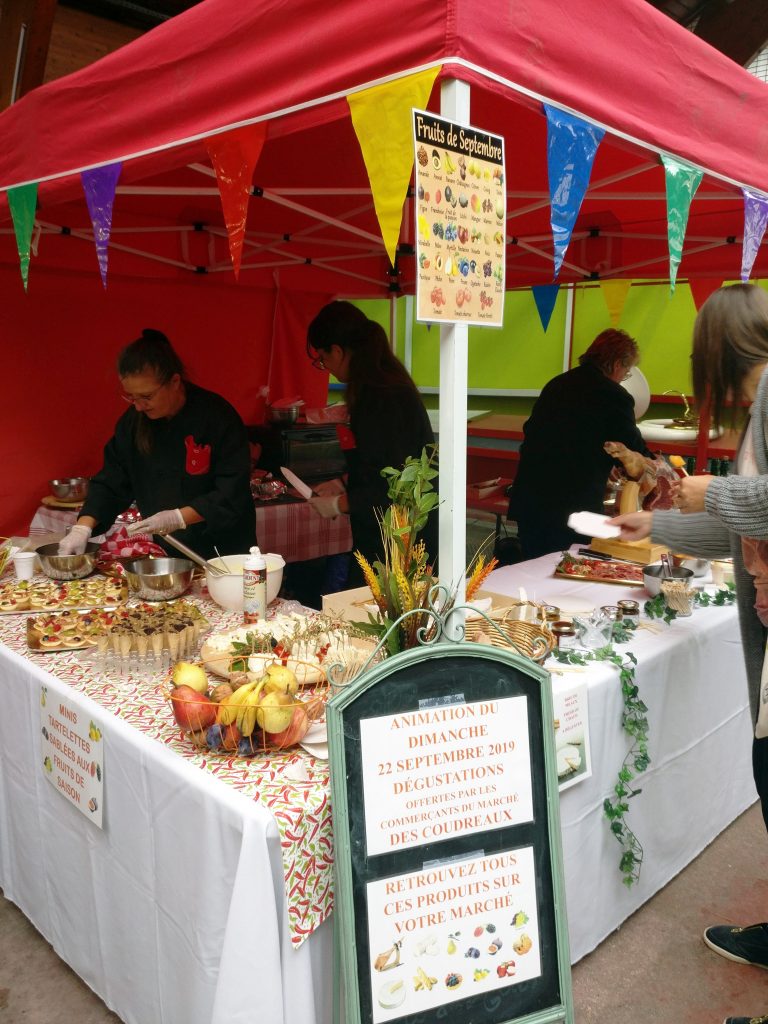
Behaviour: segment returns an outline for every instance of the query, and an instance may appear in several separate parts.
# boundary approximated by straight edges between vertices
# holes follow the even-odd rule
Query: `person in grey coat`
[[[761,694],[761,681],[768,634],[768,293],[754,285],[735,285],[715,291],[701,308],[695,324],[692,362],[694,391],[700,409],[709,401],[712,422],[720,427],[728,404],[737,415],[743,402],[751,405],[737,454],[737,475],[722,477],[704,475],[684,478],[673,486],[674,510],[631,513],[611,521],[622,528],[621,539],[636,540],[651,536],[654,541],[702,558],[733,557],[737,604],[753,721],[757,722],[761,700],[768,704],[768,684]],[[741,927],[722,925],[706,928],[703,939],[711,949],[730,960],[768,968],[768,922]],[[765,822],[768,828],[768,736],[753,739],[753,772]],[[726,1024],[747,1024],[750,1018],[728,1018]]]

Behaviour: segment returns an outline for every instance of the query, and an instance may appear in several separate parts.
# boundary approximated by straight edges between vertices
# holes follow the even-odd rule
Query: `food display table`
[[[669,626],[657,620],[638,629],[629,644],[616,647],[637,655],[636,681],[643,701],[648,705],[650,768],[635,781],[642,793],[630,800],[627,821],[645,848],[640,883],[627,890],[618,869],[620,846],[611,836],[603,813],[603,800],[612,793],[618,770],[631,743],[620,725],[623,705],[617,670],[606,663],[594,663],[583,670],[549,661],[546,666],[562,672],[562,680],[587,680],[593,775],[561,793],[561,818],[571,955],[574,962],[589,952],[706,847],[717,834],[756,799],[751,767],[751,730],[745,674],[735,606],[696,608],[689,618],[677,618]],[[529,599],[558,606],[563,613],[580,613],[625,599],[648,600],[644,588],[557,578],[552,573],[560,555],[548,556],[495,570],[483,586],[489,591],[519,600],[521,586]]]
[[[24,639],[25,615],[0,617],[0,888],[19,906],[59,954],[126,1023],[230,1024],[259,1019],[275,1024],[328,1024],[331,1019],[331,932],[326,920],[332,906],[332,851],[327,764],[300,751],[248,760],[195,751],[180,734],[156,681],[104,678],[82,663],[77,653],[28,653]],[[104,828],[100,831],[54,789],[41,770],[41,687],[47,687],[47,700],[76,695],[86,714],[99,724],[104,736]],[[237,618],[223,612],[199,594],[193,595],[217,631],[237,624]]]
[[[127,1024],[248,1024],[257,1017],[272,1024],[332,1024],[332,844],[327,765],[301,752],[248,761],[194,751],[181,736],[154,681],[128,678],[117,684],[85,667],[75,653],[31,654],[25,649],[23,615],[0,617],[0,886],[72,967]],[[600,663],[583,670],[551,664],[561,678],[587,681],[593,774],[561,793],[561,813],[572,960],[583,957],[696,855],[755,798],[750,768],[750,730],[735,607],[697,609],[690,618],[638,632],[628,647],[638,656],[637,683],[649,710],[651,768],[639,779],[642,793],[631,801],[628,819],[646,850],[640,883],[627,891],[618,869],[620,848],[610,835],[601,810],[629,744],[620,724],[622,705],[616,669]],[[41,689],[45,685],[49,700],[76,695],[104,733],[104,829],[99,830],[53,788],[41,771]],[[555,555],[497,570],[485,584],[490,591],[516,598],[522,585],[530,597],[578,612],[628,596],[642,598],[642,590],[552,578]],[[217,631],[235,623],[197,592],[193,594]],[[296,781],[302,767],[309,781]]]
[[[302,501],[284,504],[277,502],[257,502],[256,507],[256,528],[258,541],[262,550],[281,554],[286,562],[304,561],[351,551],[352,547],[352,537],[349,517],[345,515],[325,519],[318,515],[308,503]],[[29,535],[32,539],[67,530],[76,521],[77,512],[73,510],[54,508],[42,504],[37,510],[30,524]]]

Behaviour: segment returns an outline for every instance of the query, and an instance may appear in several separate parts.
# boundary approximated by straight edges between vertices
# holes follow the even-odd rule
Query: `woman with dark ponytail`
[[[128,528],[128,532],[164,534],[177,531],[181,540],[204,557],[213,557],[215,545],[222,554],[247,552],[255,542],[255,511],[250,489],[250,454],[245,428],[237,412],[226,400],[187,381],[181,361],[164,333],[146,328],[140,337],[121,351],[116,362],[124,400],[129,404],[104,450],[104,467],[91,479],[88,495],[75,526],[60,543],[59,552],[67,554],[83,552],[93,530],[105,530],[135,500],[144,519]]]
[[[434,437],[428,416],[416,386],[404,366],[392,351],[385,330],[350,302],[334,301],[323,307],[308,328],[307,351],[315,366],[330,373],[345,385],[351,435],[347,449],[348,476],[344,490],[336,480],[316,487],[320,496],[310,499],[317,512],[326,517],[341,513],[350,515],[354,547],[370,561],[382,558],[382,544],[376,511],[388,507],[387,484],[380,471],[386,466],[401,468],[408,456],[419,456],[424,448],[434,444]],[[430,560],[437,560],[437,512],[431,515],[423,535]],[[350,586],[364,582],[353,559],[350,574]]]

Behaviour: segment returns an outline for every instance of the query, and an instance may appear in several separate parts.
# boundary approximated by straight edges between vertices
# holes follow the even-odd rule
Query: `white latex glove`
[[[340,513],[340,509],[339,504],[340,498],[339,494],[325,496],[321,495],[315,496],[309,499],[309,503],[318,515],[324,518],[336,518]]]
[[[185,529],[186,524],[179,509],[161,511],[145,519],[140,520],[127,526],[126,533],[130,536],[137,534],[153,534],[164,535],[179,530]]]
[[[59,542],[58,553],[61,555],[78,555],[84,553],[88,542],[92,533],[92,528],[83,524],[75,524],[70,530],[68,534]]]

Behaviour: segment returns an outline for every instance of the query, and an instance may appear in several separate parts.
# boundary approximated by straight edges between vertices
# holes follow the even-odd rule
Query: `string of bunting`
[[[437,66],[347,95],[351,118],[366,168],[383,243],[392,265],[395,261],[408,185],[413,171],[412,108],[425,109],[441,68]],[[535,286],[531,289],[544,331],[548,328],[557,301],[559,276],[589,182],[596,153],[605,133],[599,126],[550,105],[542,104],[547,121],[547,160],[554,261],[552,284]],[[239,277],[253,177],[267,134],[266,121],[208,136],[205,143],[218,183],[235,279]],[[674,292],[691,204],[704,172],[666,154],[660,154],[666,183],[670,289]],[[123,163],[118,161],[81,172],[81,180],[93,229],[94,243],[103,286],[107,284],[108,252],[114,197]],[[27,290],[37,198],[37,182],[7,189],[8,201],[15,233],[23,287]],[[742,249],[741,280],[748,280],[768,223],[768,198],[744,187],[744,225]],[[612,324],[619,322],[630,284],[624,280],[600,281]],[[712,282],[690,283],[698,307],[698,296]]]

